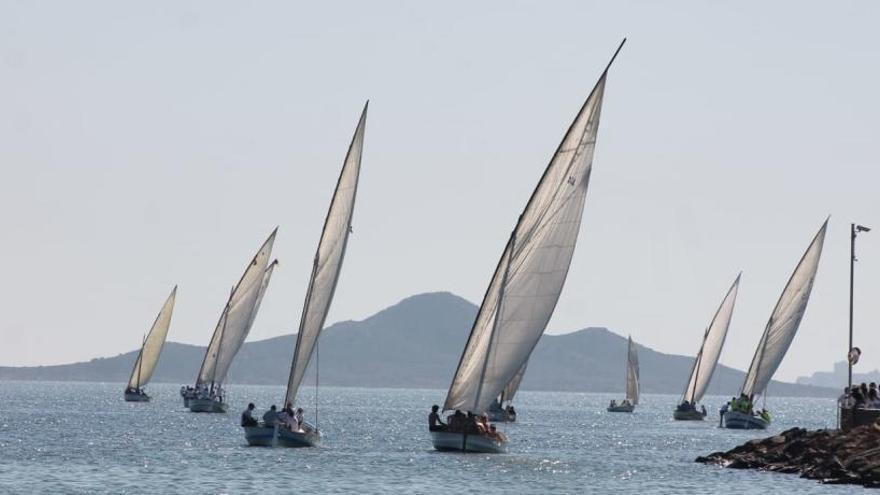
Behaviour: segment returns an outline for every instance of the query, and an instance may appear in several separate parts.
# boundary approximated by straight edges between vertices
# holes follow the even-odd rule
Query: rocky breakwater
[[[696,462],[716,464],[735,469],[757,469],[785,473],[796,473],[805,478],[819,480],[824,483],[841,484],[859,484],[867,487],[880,488],[880,422],[852,429],[846,433],[836,430],[809,431],[802,428],[794,428],[772,437],[752,440],[727,452],[716,452],[704,457],[697,457]]]

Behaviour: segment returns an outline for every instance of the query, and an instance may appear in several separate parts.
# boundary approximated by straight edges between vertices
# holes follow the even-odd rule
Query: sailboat
[[[828,222],[826,219],[799,262],[784,289],[767,323],[741,390],[740,398],[734,400],[722,414],[721,420],[724,427],[735,429],[766,429],[770,422],[770,414],[764,409],[760,412],[754,411],[752,406],[756,397],[763,395],[766,400],[766,389],[778,367],[781,363],[798,329],[807,307],[818,268]]]
[[[485,294],[444,403],[443,411],[456,411],[446,428],[431,427],[430,432],[435,449],[471,452],[504,452],[507,444],[506,436],[473,417],[464,418],[463,410],[475,416],[485,413],[527,361],[552,315],[566,279],[580,227],[592,164],[607,73],[622,46],[622,42],[563,138],[512,231]]]
[[[143,340],[141,349],[136,360],[129,380],[124,393],[124,399],[128,402],[145,402],[150,400],[150,396],[146,394],[143,388],[149,381],[152,376],[161,353],[170,326],[172,314],[176,298],[177,286],[175,286],[163,305],[150,330]]]
[[[313,259],[312,269],[298,331],[284,402],[285,406],[292,408],[313,353],[317,356],[317,345],[338,283],[350,233],[361,165],[368,101],[364,107],[346,155],[326,217],[316,253]],[[302,422],[283,424],[277,420],[274,424],[259,424],[255,426],[243,426],[245,438],[250,446],[307,447],[319,445],[321,438],[318,422],[317,401],[318,374],[316,369],[316,390],[315,423]]]
[[[228,406],[225,397],[225,391],[222,387],[231,364],[253,325],[259,307],[277,261],[269,262],[273,245],[277,232],[277,227],[269,236],[248,265],[239,282],[232,289],[222,312],[207,350],[194,387],[189,394],[184,394],[185,405],[193,412],[227,412]]]
[[[489,420],[495,422],[516,422],[516,411],[512,404],[513,399],[516,394],[524,376],[529,361],[526,361],[508,385],[503,390],[496,401],[492,404],[486,414]]]
[[[681,400],[673,414],[675,420],[702,420],[707,414],[704,406],[699,412],[696,407],[706,391],[713,375],[724,344],[732,316],[741,277],[741,272],[732,284],[717,310],[705,332]]]
[[[640,390],[639,383],[639,366],[637,352],[632,340],[631,336],[629,336],[627,350],[627,360],[625,384],[625,398],[619,405],[613,400],[607,409],[608,412],[625,412],[629,413],[633,412],[635,407],[638,403]]]

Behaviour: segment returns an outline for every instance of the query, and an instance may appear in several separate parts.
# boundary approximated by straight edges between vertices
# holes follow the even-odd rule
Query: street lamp
[[[850,280],[849,318],[849,345],[847,353],[848,371],[848,387],[852,388],[852,373],[853,359],[851,358],[853,349],[853,300],[854,278],[854,265],[857,260],[855,253],[855,243],[858,232],[870,232],[870,228],[852,223],[851,226],[851,247]]]

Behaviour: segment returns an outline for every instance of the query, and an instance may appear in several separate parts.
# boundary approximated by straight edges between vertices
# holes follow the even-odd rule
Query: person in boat
[[[487,414],[483,414],[477,418],[476,425],[476,429],[478,434],[483,435],[489,435],[491,428]]]
[[[759,414],[760,417],[764,420],[769,423],[771,421],[771,417],[769,413],[766,409],[762,409]]]
[[[513,405],[508,405],[507,410],[506,408],[508,418],[511,419],[515,419],[516,417],[516,412]]]
[[[705,416],[707,415],[707,411],[705,407],[705,405],[701,405],[701,413],[704,417]]]
[[[294,418],[299,426],[302,427],[304,424],[304,412],[303,408],[299,407],[296,411],[294,415]]]
[[[264,423],[264,426],[269,427],[274,427],[277,420],[278,413],[275,405],[273,404],[268,411],[264,414],[262,418]]]
[[[609,407],[614,408],[617,406],[616,401],[617,400],[612,399],[610,402],[610,403]]]
[[[252,403],[249,403],[247,407],[241,414],[241,426],[246,427],[257,426],[258,422],[253,418],[253,412],[256,406]]]
[[[428,419],[429,423],[429,431],[447,431],[447,424],[443,423],[441,419],[439,412],[438,414],[439,406],[437,405],[433,405]]]
[[[447,431],[459,433],[464,432],[465,428],[465,415],[460,410],[456,410],[454,413],[447,418]]]

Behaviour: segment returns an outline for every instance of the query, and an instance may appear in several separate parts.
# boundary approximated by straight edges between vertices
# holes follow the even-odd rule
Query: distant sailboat
[[[512,402],[524,377],[528,362],[526,361],[510,382],[504,389],[496,401],[490,407],[486,414],[487,414],[490,421],[499,422],[516,422],[516,412]]]
[[[638,403],[640,390],[639,379],[639,367],[637,351],[630,336],[628,339],[627,354],[627,360],[625,384],[625,399],[618,405],[613,400],[607,409],[608,412],[633,412],[635,407]]]
[[[209,344],[193,390],[181,390],[186,405],[192,412],[227,412],[228,406],[225,397],[225,391],[222,387],[231,364],[253,325],[256,314],[277,261],[269,264],[272,249],[277,232],[276,227],[248,265],[238,284],[234,285]]]
[[[361,164],[368,104],[364,108],[348,150],[327,214],[313,263],[311,275],[306,295],[291,366],[284,404],[293,405],[310,360],[315,351],[336,289],[350,234]],[[285,424],[243,426],[246,440],[249,445],[258,446],[305,447],[318,445],[322,436],[318,428],[316,402],[315,425],[304,422],[295,425],[295,429]]]
[[[124,394],[125,401],[132,402],[145,402],[150,400],[150,396],[146,394],[143,388],[151,379],[162,350],[169,329],[177,291],[177,286],[175,286],[156,318],[149,332],[144,338],[141,349],[136,360]]]
[[[569,268],[580,226],[589,180],[608,69],[622,46],[622,42],[559,145],[511,234],[486,292],[444,403],[443,411],[464,411],[478,415],[486,412],[525,364],[545,329],[561,293]],[[430,432],[435,449],[479,452],[503,452],[508,442],[502,433],[480,433],[486,426],[458,414],[452,416],[447,429],[433,428]]]
[[[705,332],[700,348],[696,356],[692,370],[681,400],[673,415],[675,420],[702,420],[706,415],[705,406],[699,412],[696,407],[706,391],[713,375],[724,344],[732,316],[741,277],[741,272],[737,277],[728,291]]]
[[[723,425],[728,428],[739,429],[766,429],[770,422],[770,415],[764,410],[759,413],[752,409],[756,396],[766,395],[766,389],[778,367],[781,363],[798,329],[805,312],[814,282],[824,242],[828,221],[827,219],[815,236],[792,274],[773,311],[757,348],[742,388],[740,398],[735,400],[722,415]]]

